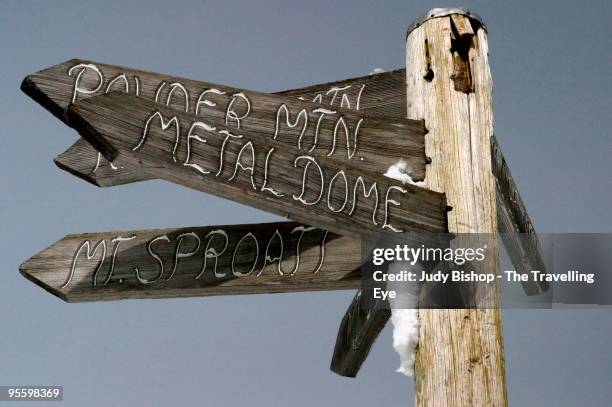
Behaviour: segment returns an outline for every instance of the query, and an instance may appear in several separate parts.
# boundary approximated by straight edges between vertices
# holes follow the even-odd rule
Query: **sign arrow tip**
[[[45,273],[39,272],[35,256],[28,259],[19,265],[19,270],[20,274],[33,283],[39,286],[48,292],[66,302],[70,302],[68,298],[65,293],[63,293],[50,285],[40,277]]]

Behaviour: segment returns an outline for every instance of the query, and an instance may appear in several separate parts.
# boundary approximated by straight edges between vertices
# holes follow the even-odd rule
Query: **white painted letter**
[[[176,161],[175,153],[178,147],[179,140],[180,134],[180,127],[178,119],[176,116],[167,121],[165,119],[159,111],[156,111],[146,120],[142,136],[140,142],[131,150],[134,151],[139,150],[146,140],[148,134],[149,126],[152,120],[157,117],[159,120],[161,125],[161,129],[165,131],[170,127],[170,125],[174,124],[176,134],[175,145],[172,153],[174,161]]]
[[[353,196],[353,202],[352,207],[349,213],[349,217],[353,214],[356,208],[357,200],[357,189],[359,184],[362,184],[363,194],[365,198],[369,198],[373,191],[375,195],[375,201],[374,206],[372,212],[372,221],[374,225],[377,225],[376,219],[376,215],[378,207],[379,201],[379,197],[377,187],[377,182],[375,182],[371,185],[370,189],[366,191],[366,185],[361,175],[356,180],[354,185]]]
[[[211,107],[213,107],[217,105],[217,103],[205,98],[206,94],[211,93],[211,94],[224,95],[226,94],[226,92],[213,88],[211,88],[203,91],[198,98],[195,108],[195,115],[199,115],[200,109],[200,105],[202,104]]]
[[[105,94],[109,93],[110,89],[114,83],[120,80],[122,80],[124,84],[124,91],[125,93],[129,93],[129,84],[126,75],[123,73],[116,75],[108,84],[105,91]]]
[[[175,250],[174,263],[173,268],[170,274],[166,279],[167,282],[173,277],[178,267],[178,263],[180,258],[184,258],[191,257],[196,254],[200,247],[201,241],[199,237],[196,233],[192,232],[184,233],[177,236],[177,240],[178,242]],[[196,247],[192,250],[184,253],[180,252],[180,248],[183,241],[187,237],[191,237],[196,240]]]
[[[335,174],[330,181],[328,188],[327,204],[329,209],[333,212],[341,212],[346,206],[348,199],[348,192],[349,188],[348,185],[348,181],[345,174],[343,170],[341,170]],[[344,200],[340,208],[336,209],[332,208],[332,192],[334,184],[336,178],[340,176],[340,174],[343,178],[344,182],[345,195]]]
[[[268,242],[265,253],[263,265],[257,276],[260,276],[263,272],[268,263],[273,264],[274,262],[278,262],[277,270],[280,276],[284,275],[282,268],[282,261],[284,253],[284,244],[283,239],[277,228],[274,233]],[[270,247],[272,242],[276,238],[278,238],[280,245],[280,255],[276,257],[272,258],[269,254]]]
[[[149,280],[141,277],[139,267],[134,267],[135,274],[138,281],[143,284],[150,284],[156,282],[160,280],[164,272],[164,265],[162,259],[157,254],[152,251],[152,246],[156,241],[161,240],[165,240],[166,242],[170,242],[170,238],[166,235],[162,235],[154,238],[148,242],[147,246],[147,250],[150,255],[158,262],[159,266],[159,271],[158,275],[154,278]]]
[[[196,128],[200,128],[206,131],[214,131],[216,128],[200,121],[195,121],[192,125],[188,133],[186,142],[187,144],[187,153],[186,158],[183,164],[185,166],[191,167],[203,174],[210,174],[210,171],[206,170],[198,164],[192,163],[188,163],[191,158],[191,140],[193,139],[197,141],[202,143],[206,143],[206,139],[204,139],[197,135],[193,134],[193,132]]]
[[[293,166],[297,168],[298,161],[302,159],[307,160],[307,162],[304,168],[302,180],[302,186],[301,193],[299,197],[293,194],[293,199],[301,202],[305,205],[314,205],[318,203],[321,199],[323,194],[324,188],[324,177],[323,172],[321,168],[313,157],[309,156],[300,156],[295,159]],[[313,162],[318,170],[320,178],[321,184],[320,190],[318,198],[314,201],[309,203],[303,198],[306,189],[307,171],[309,167]]]
[[[135,235],[128,237],[121,237],[119,236],[112,239],[111,242],[115,244],[113,249],[111,262],[109,271],[106,278],[103,283],[103,285],[107,285],[111,278],[115,268],[116,260],[117,255],[119,247],[122,242],[132,240],[137,237]],[[97,283],[97,272],[94,276],[94,287]]]
[[[349,131],[343,116],[341,116],[337,121],[334,130],[333,134],[332,147],[330,151],[326,156],[330,156],[334,153],[336,146],[336,142],[338,130],[341,124],[344,131],[346,139],[346,143],[347,155],[348,159],[352,159],[357,149],[358,139],[358,133],[361,125],[364,119],[362,117],[358,122],[353,133],[353,139],[352,152],[351,149],[351,143],[349,139]]]
[[[90,64],[77,64],[69,69],[68,74],[70,76],[72,76],[73,71],[80,69],[76,75],[73,87],[73,92],[72,96],[71,103],[75,102],[78,94],[86,94],[88,95],[93,94],[99,91],[103,85],[104,78],[103,75],[96,65]],[[98,78],[98,83],[95,88],[91,89],[83,88],[80,83],[83,76],[87,69],[94,71]]]
[[[208,233],[205,237],[208,240],[204,250],[204,257],[202,269],[195,279],[200,279],[204,273],[207,266],[207,262],[209,258],[214,258],[213,275],[217,278],[222,278],[226,277],[226,273],[217,273],[218,258],[227,250],[229,239],[227,233],[221,229],[217,229],[219,230],[214,230]],[[218,253],[214,248],[210,247],[215,235],[221,235],[224,239],[224,244],[222,249]]]
[[[231,266],[233,275],[239,277],[250,275],[255,269],[257,263],[259,252],[259,244],[255,236],[250,232],[242,237],[238,242],[234,250],[232,258]],[[247,273],[243,273],[235,270],[235,263],[236,255],[241,243],[247,238],[250,237],[255,243],[256,248],[255,257],[251,269]]]
[[[95,256],[97,252],[99,247],[102,247],[102,255],[97,265],[93,275],[93,285],[96,286],[96,277],[105,259],[107,250],[105,240],[101,239],[94,248],[93,253],[91,250],[91,245],[89,240],[84,241],[78,248],[73,258],[71,268],[68,276],[61,288],[65,288],[70,284],[75,272],[76,267],[78,258],[80,253],[83,248],[86,248],[86,254],[87,260],[91,260]]]
[[[239,166],[244,171],[250,172],[250,178],[253,189],[257,190],[254,180],[255,156],[254,148],[252,142],[248,141],[240,150],[237,156],[236,161],[235,168],[232,176],[227,180],[232,181],[236,177]],[[243,151],[248,147],[250,148],[251,156],[251,166],[244,166],[240,161],[242,157]]]
[[[240,121],[245,118],[250,114],[251,110],[251,104],[248,98],[244,93],[240,92],[232,95],[233,97],[227,106],[226,110],[225,119],[225,123],[227,127],[229,124],[229,120],[235,120],[237,129],[240,129]],[[245,101],[246,105],[246,109],[242,116],[238,116],[238,115],[232,108],[237,99],[237,98],[241,98]]]
[[[189,94],[185,87],[180,83],[178,82],[174,82],[169,85],[170,89],[167,95],[166,101],[166,105],[170,107],[171,98],[175,91],[175,90],[179,89],[183,94],[184,98],[184,111],[187,112],[189,111]]]
[[[286,105],[283,104],[277,109],[275,127],[275,131],[273,139],[276,139],[279,133],[281,117],[281,112],[285,112],[285,121],[286,125],[290,128],[296,128],[300,121],[303,121],[303,123],[297,144],[299,149],[301,149],[301,141],[304,134],[307,128],[308,124],[308,114],[306,109],[301,109],[294,121],[291,124],[290,113]]]
[[[389,216],[388,209],[389,211],[388,204],[390,203],[396,206],[398,206],[401,204],[397,201],[393,200],[389,198],[390,192],[394,190],[400,191],[403,194],[407,192],[407,190],[397,186],[390,186],[387,190],[385,199],[385,203],[384,208],[385,208],[383,229],[388,228],[395,232],[400,233],[404,231],[399,229],[398,229],[388,223],[388,214]]]
[[[280,197],[284,196],[285,194],[277,191],[272,188],[267,186],[268,181],[269,163],[271,156],[275,149],[273,146],[268,152],[266,156],[264,167],[264,178],[263,183],[261,189],[262,192],[267,191],[271,193],[271,194],[275,196]]]

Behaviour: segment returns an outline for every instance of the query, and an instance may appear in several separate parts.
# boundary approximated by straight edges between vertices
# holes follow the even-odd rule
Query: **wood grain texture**
[[[406,117],[406,100],[405,69],[398,70],[278,92],[278,94],[297,97],[326,105],[349,107],[367,113],[382,114],[391,117]],[[533,269],[544,269],[539,250],[539,242],[502,153],[492,136],[491,141],[491,152],[493,159],[493,171],[496,179],[497,193],[497,218],[498,230],[515,268],[521,272]],[[332,361],[332,371],[344,376],[354,377],[363,363],[373,343],[389,318],[386,312],[373,309],[369,312],[354,312],[351,305],[339,329],[338,339],[345,338],[336,344]],[[57,165],[75,175],[100,186],[109,186],[149,179],[152,177],[141,171],[134,171],[124,168],[115,168],[83,139],[79,139],[72,147],[55,159]],[[546,283],[532,281],[522,284],[527,295],[539,294],[547,289]],[[471,24],[465,24],[465,20],[455,18],[460,34],[473,32]],[[350,344],[349,338],[353,338],[354,343]]]
[[[357,109],[366,114],[379,114],[391,117],[406,117],[406,101],[405,69],[399,69],[382,73],[278,92],[279,95],[291,96],[312,101],[323,105]],[[497,214],[498,230],[514,266],[520,272],[536,269],[545,270],[540,251],[540,246],[536,233],[502,153],[493,136],[491,143],[491,151],[493,162],[493,170],[496,180],[498,209]],[[112,165],[82,138],[54,160],[58,166],[78,177],[102,187],[119,185],[151,179],[151,176],[142,171],[135,171],[125,167],[120,168]],[[451,16],[459,34],[463,37],[473,32],[471,24],[458,16]],[[533,295],[544,292],[547,288],[547,283],[530,281],[523,284],[526,294]],[[113,67],[116,72],[120,72],[132,78],[140,72],[129,68]],[[108,77],[107,85],[112,79],[106,71],[107,65],[97,65],[104,77]],[[44,106],[57,106],[49,97]],[[179,82],[191,82],[186,79],[172,78]],[[36,96],[36,92],[28,91],[31,95]],[[77,63],[85,63],[79,60],[73,60]],[[110,88],[115,89],[116,84]],[[103,93],[99,91],[93,94]]]
[[[309,100],[323,105],[355,109],[367,114],[384,115],[392,118],[406,117],[406,104],[405,69],[398,70],[278,92],[277,94]],[[532,269],[543,269],[537,236],[501,151],[492,138],[493,171],[496,179],[498,208],[498,228],[515,268],[520,271]],[[107,90],[126,89],[121,75],[125,75],[128,82],[127,90],[135,93],[135,78],[140,76],[156,83],[197,83],[199,82],[167,75],[147,73],[137,70],[81,60],[72,60],[26,78],[23,83],[23,90],[63,120],[63,111],[67,100],[73,92],[78,70],[68,76],[69,67],[91,64],[99,70],[103,79],[101,88],[90,95],[102,94]],[[54,160],[58,166],[76,176],[103,187],[147,180],[153,177],[144,172],[112,165],[83,139],[79,140]],[[70,81],[58,81],[53,92],[51,86],[37,86],[41,80],[36,75],[45,76],[49,70],[59,76],[63,71]],[[453,14],[451,18],[458,34],[463,37],[474,33],[470,22]],[[527,294],[538,294],[545,290],[547,286],[530,281],[524,285]],[[170,98],[170,105],[181,107],[185,100],[180,92]],[[138,91],[155,99],[154,92],[150,88]],[[163,88],[158,98],[163,102],[168,95]],[[534,235],[530,239],[525,235],[516,237],[515,233]],[[87,81],[78,81],[83,87],[88,88]],[[91,94],[78,95],[84,99]],[[93,72],[91,68],[84,74]],[[116,78],[122,79],[111,83]],[[89,82],[96,79],[95,75]]]
[[[340,324],[331,362],[330,369],[334,372],[345,377],[356,377],[367,356],[373,344],[391,316],[391,311],[386,304],[378,304],[384,300],[374,300],[369,304],[363,304],[361,290],[359,290],[353,299]]]
[[[402,118],[406,117],[405,94],[405,72],[402,68],[393,71],[370,75],[296,89],[278,92],[276,94],[308,100],[321,105],[357,110],[369,115],[382,115],[392,118]],[[114,186],[143,181],[150,179],[149,175],[127,168],[118,168],[109,162],[83,139],[79,139],[68,149],[53,160],[58,167],[76,176],[97,186],[104,187]],[[134,74],[133,70],[117,67],[117,70],[123,69],[127,76]],[[190,80],[174,78],[179,82],[190,82]],[[30,93],[28,86],[23,87]],[[45,104],[53,106],[52,102]]]
[[[354,109],[358,107],[365,113],[383,114],[392,117],[406,117],[405,90],[405,69],[399,70],[279,92],[283,95],[298,97],[336,106],[341,105]],[[496,177],[498,209],[498,228],[515,268],[520,271],[541,263],[538,259],[542,256],[531,249],[540,247],[533,228],[501,152],[492,141],[493,170]],[[153,177],[141,171],[114,167],[85,141],[80,138],[71,148],[56,158],[57,165],[75,175],[100,186],[109,186],[145,180]],[[37,88],[28,88],[28,83],[24,81],[24,90],[62,119],[62,111],[54,101],[41,92],[32,92]],[[368,352],[355,352],[352,356],[350,347],[343,353],[347,366],[352,366],[353,372],[347,371],[347,375],[354,376]],[[363,337],[372,340],[368,345],[360,347],[369,349],[384,324],[373,324],[380,327],[374,335],[366,322]],[[545,290],[545,286],[530,283],[523,286],[528,294],[536,294]],[[463,20],[459,19],[459,23],[454,21],[457,31],[469,33],[471,25],[461,24]],[[386,321],[386,316],[374,313],[366,313],[376,321]],[[533,240],[531,244],[527,243],[532,239],[519,236],[509,231],[532,234]],[[128,78],[136,71],[125,68],[115,67],[118,71],[122,69]],[[332,361],[337,373],[342,374],[340,367],[346,364]],[[112,79],[102,66],[102,71],[108,85]],[[359,332],[357,321],[350,323],[354,333]],[[114,83],[112,89],[120,89],[123,83]],[[338,337],[346,336],[341,326]],[[76,65],[84,61],[73,60]],[[503,193],[503,188],[513,193]],[[187,80],[177,78],[179,83]],[[170,101],[180,103],[180,99]],[[135,92],[133,82],[131,91]],[[356,340],[364,344],[363,339]],[[167,78],[171,76],[161,75]]]
[[[471,41],[471,37],[475,34],[471,23],[469,19],[464,16],[454,14],[450,16],[452,22],[452,26],[455,31],[457,36],[461,38],[465,38]]]
[[[493,134],[492,82],[488,60],[488,45],[486,32],[476,26],[476,32],[469,40],[469,48],[459,56],[467,56],[463,66],[471,82],[471,89],[457,88],[455,42],[457,38],[457,28],[450,17],[441,17],[428,20],[409,34],[406,43],[407,117],[424,119],[429,132],[426,141],[426,153],[433,159],[427,170],[426,182],[429,188],[447,193],[449,204],[453,209],[449,214],[449,231],[459,233],[497,233],[496,190],[492,167],[490,138]],[[420,340],[417,351],[415,369],[415,381],[418,406],[489,407],[502,407],[507,405],[501,315],[499,308],[477,309],[420,310]],[[489,255],[489,262],[483,262],[488,271],[497,270],[497,256]],[[499,302],[494,294],[489,306]]]
[[[376,171],[388,168],[397,161],[397,150],[402,151],[410,174],[416,181],[424,178],[426,158],[424,154],[423,123],[402,118],[392,119],[374,114],[382,110],[380,106],[366,117],[358,112],[361,98],[372,93],[372,101],[384,94],[388,86],[384,78],[397,81],[398,75],[385,76],[382,80],[368,79],[373,91],[350,81],[353,85],[344,84],[312,97],[320,103],[309,102],[304,98],[253,92],[235,88],[83,60],[70,60],[28,76],[22,82],[22,90],[62,120],[64,111],[69,104],[111,91],[119,91],[140,96],[146,99],[206,118],[211,115],[224,116],[228,127],[245,131],[255,128],[273,135],[280,124],[286,138],[302,138],[305,151],[309,148],[315,136],[319,138],[318,149],[330,148],[329,142],[334,132],[338,133],[338,145],[333,155],[346,155],[348,149],[360,144],[361,155],[350,157],[361,165]],[[114,166],[102,160],[95,150],[88,150],[85,144],[77,144],[74,149],[59,156],[55,161],[59,167],[99,185],[107,186],[133,182],[143,178],[132,169]],[[330,107],[325,115],[320,109],[322,103]],[[346,139],[357,138],[348,147]]]
[[[156,178],[137,168],[133,169],[125,166],[117,166],[108,161],[103,155],[96,150],[83,138],[79,138],[74,144],[65,151],[54,158],[54,163],[61,169],[73,175],[99,187],[109,187],[150,180]]]
[[[444,195],[411,185],[403,185],[379,174],[356,167],[346,160],[340,160],[314,150],[309,156],[291,143],[278,144],[265,132],[251,131],[245,135],[228,133],[222,122],[209,115],[205,125],[195,116],[150,102],[142,98],[122,93],[114,93],[80,101],[68,110],[69,123],[85,138],[108,158],[113,159],[120,155],[119,164],[140,166],[163,179],[226,198],[340,234],[353,237],[370,236],[374,233],[393,233],[394,228],[409,233],[446,232],[446,209]],[[364,185],[371,195],[367,199],[363,193]],[[208,129],[203,126],[215,126]]]
[[[328,106],[337,106],[355,110],[368,114],[384,116],[390,118],[406,118],[405,91],[405,69],[399,69],[322,84],[318,84],[305,87],[277,92],[277,95],[292,96]]]
[[[514,267],[521,272],[544,269],[539,242],[506,163],[494,137],[491,137],[492,170],[496,180],[497,220],[497,227]],[[341,322],[331,365],[334,372],[344,376],[355,377],[366,358],[370,349],[389,318],[390,314],[387,310],[372,308],[368,311],[354,309],[360,295],[359,291]],[[455,31],[457,36],[470,42],[474,32],[471,22],[462,16],[452,15],[453,25],[449,28]],[[426,82],[436,77],[431,67],[431,58],[429,54],[429,44],[423,44],[422,54],[423,68],[422,77]],[[453,50],[453,71],[450,80],[458,76],[457,70],[463,69],[462,78],[466,78],[468,64],[462,61],[458,51]],[[390,97],[396,107],[394,111],[401,112],[405,118],[407,113],[404,101],[406,87],[404,86],[401,93],[396,89],[396,93]],[[547,285],[533,281],[523,283],[523,288],[528,295],[539,294],[547,289]],[[406,70],[401,72],[405,82]],[[472,85],[463,83],[464,88]],[[403,97],[398,103],[398,96]]]
[[[360,283],[359,266],[360,262],[359,241],[321,230],[291,222],[272,223],[126,231],[69,235],[24,262],[20,268],[21,273],[27,278],[63,300],[70,302],[100,301],[141,298],[161,298],[331,290],[357,288]]]
[[[514,267],[519,273],[528,275],[530,280],[522,283],[522,287],[527,295],[536,295],[546,292],[549,288],[549,284],[544,281],[537,281],[529,271],[536,270],[546,271],[539,239],[505,160],[498,145],[496,138],[491,136],[491,145],[492,164],[496,182],[497,216],[497,227],[505,248],[511,260]]]
[[[390,117],[406,117],[406,100],[405,69],[398,69],[392,71],[346,80],[280,92],[280,94],[304,98],[318,102],[327,103],[342,103],[342,98],[338,98],[334,89],[341,89],[350,96],[350,92],[354,92],[363,87],[363,91],[359,100],[359,109],[365,113],[381,114]],[[336,374],[346,377],[356,377],[367,357],[374,343],[390,317],[390,310],[386,307],[377,303],[363,304],[361,297],[362,293],[359,289],[347,310],[339,326],[335,345],[330,364],[330,369]],[[355,104],[350,108],[357,108]]]

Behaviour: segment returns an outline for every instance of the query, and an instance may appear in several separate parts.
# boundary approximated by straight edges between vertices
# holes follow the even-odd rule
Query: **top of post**
[[[486,27],[481,17],[476,13],[466,8],[462,7],[454,7],[452,8],[434,8],[425,13],[412,22],[409,26],[407,30],[407,36],[415,29],[422,25],[426,21],[431,19],[436,18],[452,15],[454,14],[459,15],[463,15],[467,17],[471,20],[475,22],[486,31]]]

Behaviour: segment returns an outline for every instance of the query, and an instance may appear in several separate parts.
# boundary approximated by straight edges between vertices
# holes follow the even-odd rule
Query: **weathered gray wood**
[[[522,273],[527,273],[531,270],[545,270],[544,262],[542,258],[539,240],[510,172],[506,162],[497,143],[495,136],[491,136],[492,169],[496,179],[497,221],[498,230],[505,247],[516,270]],[[363,364],[371,348],[390,317],[390,310],[371,304],[368,310],[361,309],[361,291],[358,291],[342,320],[339,329],[331,363],[331,370],[340,375],[348,377],[355,377]],[[527,295],[535,295],[545,292],[548,288],[548,283],[531,280],[522,283],[523,289]]]
[[[330,290],[358,288],[360,281],[360,260],[359,241],[312,227],[308,227],[291,222],[278,222],[261,224],[142,230],[68,235],[21,264],[20,271],[24,276],[63,300],[70,302],[98,301],[141,298],[160,298]]]
[[[278,92],[279,95],[292,96],[327,105],[360,110],[367,114],[379,114],[391,117],[406,117],[406,106],[405,69],[398,69],[393,71]],[[499,229],[514,266],[518,270],[543,267],[541,256],[537,252],[539,245],[536,239],[529,247],[525,247],[526,236],[514,236],[515,233],[536,235],[501,151],[492,140],[491,144],[499,205],[498,216]],[[56,164],[68,172],[100,186],[109,186],[145,180],[151,178],[144,172],[113,166],[84,140],[80,138],[74,145],[55,159]],[[77,74],[70,76],[67,69],[64,73],[71,80],[69,89],[63,81],[57,86],[65,88],[64,92],[56,90],[56,96],[50,97],[35,91],[36,87],[31,86],[30,81],[37,82],[36,76],[27,77],[23,85],[25,91],[40,101],[46,107],[60,117],[65,105],[66,94],[73,92]],[[128,90],[135,93],[135,79],[142,71],[79,60],[72,60],[70,66],[77,66],[81,64],[90,64],[97,67],[104,79],[101,89],[91,95],[102,94],[113,79],[124,75],[128,81]],[[148,74],[159,83],[191,83],[195,81],[158,74]],[[471,35],[472,27],[456,16],[451,16],[458,26],[457,30],[460,35]],[[547,287],[530,283],[525,284],[525,290],[530,294],[538,294]],[[126,83],[121,79],[113,84],[109,89],[123,89]],[[185,101],[179,97],[172,97],[169,105],[176,106]],[[160,98],[162,102],[167,93],[162,92]],[[90,97],[87,93],[79,97]],[[86,87],[86,82],[78,83]],[[52,67],[54,72],[59,69]]]
[[[357,109],[367,114],[383,114],[390,117],[406,117],[406,104],[405,69],[398,70],[279,92],[276,94],[296,97],[331,106],[341,106],[345,108]],[[491,150],[493,161],[493,169],[496,180],[498,209],[498,230],[515,268],[519,271],[544,268],[535,231],[529,217],[502,153],[492,137]],[[61,168],[75,175],[99,186],[110,186],[150,179],[152,177],[141,171],[135,171],[125,167],[119,168],[113,166],[84,140],[80,138],[75,144],[55,159],[56,164]],[[529,281],[524,284],[525,292],[530,295],[539,294],[547,289],[547,284]],[[472,27],[456,16],[451,16],[458,26],[458,31],[468,36],[472,33]],[[113,67],[116,71],[133,78],[140,72],[129,68]],[[104,77],[108,78],[107,87],[111,80],[107,65],[99,64],[97,67]],[[176,82],[189,82],[189,80],[173,78]],[[56,106],[52,100],[45,106]],[[76,59],[74,63],[85,63]],[[100,94],[104,89],[98,91],[93,94]]]
[[[392,118],[404,118],[406,109],[405,104],[405,72],[402,68],[393,71],[370,75],[302,88],[278,92],[275,94],[295,97],[323,105],[358,110],[366,114],[383,115]],[[148,180],[149,176],[141,171],[135,171],[128,168],[118,168],[112,165],[83,139],[79,139],[67,150],[55,158],[54,162],[62,169],[97,186],[106,187]],[[134,76],[133,69],[116,67],[124,70],[123,74]],[[99,67],[104,76],[104,67]],[[182,79],[178,82],[186,82],[189,80]],[[94,94],[103,93],[99,91]]]
[[[405,98],[406,94],[405,85],[405,69],[399,69],[322,84],[313,85],[305,87],[277,92],[278,95],[292,96],[329,106],[340,107],[356,110],[368,114],[384,116],[390,118],[406,118],[406,112]]]
[[[360,289],[353,299],[340,324],[330,366],[332,371],[342,376],[355,378],[366,358],[373,344],[391,316],[391,312],[387,305],[378,304],[378,301],[383,302],[383,300],[374,300],[369,304],[362,304],[362,292]]]
[[[406,117],[406,100],[405,69],[398,69],[392,71],[346,80],[280,92],[285,95],[299,97],[323,103],[337,103],[342,101],[333,90],[338,89],[344,89],[348,96],[363,87],[364,91],[361,95],[359,109],[365,113],[381,114],[390,117]],[[341,321],[338,331],[330,365],[330,369],[336,374],[346,377],[356,377],[377,338],[389,319],[391,314],[388,308],[377,303],[364,304],[361,298],[362,292],[358,290]]]
[[[549,286],[547,282],[535,280],[529,271],[536,270],[546,271],[545,263],[542,257],[541,245],[533,225],[505,160],[498,145],[496,138],[492,135],[491,142],[492,165],[496,180],[497,220],[497,228],[509,256],[515,269],[520,273],[530,276],[529,281],[521,283],[527,295],[535,295],[540,294],[548,290]]]
[[[376,173],[352,165],[349,161],[332,158],[315,148],[309,157],[290,143],[278,144],[265,132],[251,131],[243,137],[226,131],[222,120],[211,115],[207,117],[206,124],[199,123],[200,118],[123,93],[114,93],[84,100],[68,108],[68,122],[85,138],[108,158],[114,160],[118,155],[122,159],[118,164],[149,165],[160,178],[223,197],[344,235],[358,237],[378,232],[394,233],[394,229],[412,233],[446,232],[446,208],[444,195],[411,185],[404,185]],[[363,194],[363,183],[371,195],[367,198]],[[357,146],[355,154],[359,156],[362,147]],[[257,109],[255,104],[252,115],[256,116]],[[203,126],[215,126],[207,130]]]
[[[79,138],[74,144],[65,151],[54,158],[54,163],[61,169],[73,175],[99,187],[109,187],[150,180],[155,178],[143,171],[123,166],[119,167],[111,163],[98,152],[83,138]]]
[[[358,110],[366,114],[384,115],[388,117],[405,118],[405,73],[403,69],[392,71],[297,89],[279,92],[278,95],[292,96],[323,105]],[[129,168],[118,168],[109,162],[83,139],[79,139],[67,150],[54,159],[55,163],[62,169],[97,186],[106,187],[148,180],[149,176],[141,171],[135,171]],[[134,76],[133,69],[116,67],[124,70],[123,74]],[[98,67],[104,75],[105,67]],[[24,84],[24,88],[28,93],[30,88]],[[189,82],[185,78],[178,82]],[[102,94],[101,90],[93,94]]]
[[[426,182],[429,188],[445,192],[453,209],[449,214],[449,232],[497,234],[496,188],[491,155],[491,138],[493,134],[492,81],[488,58],[489,54],[487,35],[482,26],[462,15],[430,18],[410,32],[406,41],[406,69],[408,117],[425,119],[429,132],[426,141],[426,150],[432,161],[427,170]],[[501,314],[497,289],[491,289],[487,309],[419,309],[420,331],[415,367],[416,404],[420,407],[448,406],[459,407],[502,407],[507,405]],[[481,271],[498,272],[498,260],[495,245],[489,245],[487,258],[475,268]],[[471,25],[475,28],[471,35],[464,28]]]
[[[280,95],[292,96],[328,105],[357,109],[367,114],[381,114],[391,117],[406,117],[406,101],[405,69],[398,70],[279,92]],[[543,269],[537,237],[502,154],[492,137],[493,172],[496,178],[498,207],[497,214],[498,230],[515,268],[520,271],[534,269]],[[347,312],[338,333],[338,338],[354,338],[355,344],[344,347],[337,343],[332,361],[332,370],[341,375],[355,376],[379,332],[389,317],[378,309],[370,312]],[[55,160],[60,167],[88,181],[101,186],[109,186],[145,180],[152,177],[142,171],[133,171],[126,167],[118,168],[114,167],[84,140],[80,138],[75,144]],[[523,284],[527,295],[539,294],[547,288],[544,283],[528,282]],[[471,26],[463,24],[464,32],[470,34]],[[349,320],[351,315],[361,315],[362,319]],[[352,327],[352,332],[346,332],[346,326]],[[132,70],[124,68],[128,77]],[[463,20],[457,19],[461,25]]]
[[[350,108],[359,105],[362,94],[350,95],[337,91],[332,95],[325,95],[334,106],[324,114],[317,110],[321,105],[293,97],[253,92],[205,82],[196,81],[82,60],[71,60],[28,76],[23,81],[22,90],[62,120],[62,112],[71,103],[111,91],[122,91],[203,117],[213,115],[224,116],[227,126],[244,131],[256,128],[271,135],[280,127],[286,139],[295,141],[302,136],[302,150],[310,150],[314,136],[319,138],[318,149],[332,151],[336,155],[344,155],[372,170],[386,169],[397,161],[397,150],[402,151],[410,174],[416,181],[424,179],[426,157],[424,153],[423,141],[424,127],[421,121],[375,117],[371,113],[367,119]],[[57,164],[62,168],[105,185],[110,185],[131,182],[139,178],[128,168],[116,168],[116,180],[97,179],[95,172],[107,165],[92,151],[86,154],[82,145],[79,158],[73,159],[65,154],[57,158]],[[350,153],[357,143],[361,145],[361,156],[354,156]],[[92,167],[85,174],[80,159],[86,159]],[[332,135],[337,133],[338,145],[333,150],[330,143]],[[252,110],[249,104],[258,108]],[[339,101],[334,102],[334,94]],[[377,137],[368,137],[374,133]]]
[[[405,69],[399,70],[280,92],[278,94],[297,97],[319,103],[354,109],[358,108],[365,113],[383,114],[392,117],[406,117],[406,104]],[[515,268],[520,271],[535,268],[543,269],[538,241],[524,206],[501,153],[492,138],[493,171],[496,178],[498,207],[497,214],[498,229]],[[134,171],[125,167],[120,168],[114,167],[85,141],[80,138],[72,147],[54,160],[60,167],[88,181],[101,186],[108,186],[144,180],[152,177],[142,171]],[[345,352],[341,352],[344,362],[336,360],[332,362],[336,372],[342,374],[341,366],[350,366],[354,371],[346,371],[347,375],[354,375],[367,355],[367,351],[351,354],[350,348]],[[524,285],[525,290],[529,295],[539,293],[546,289],[545,285],[530,282]],[[364,325],[364,338],[375,340],[377,333],[373,334],[369,325]],[[115,67],[129,77],[133,77],[141,71]],[[376,321],[386,320],[383,314],[373,311],[367,315]],[[106,64],[98,67],[107,80],[106,85],[112,80],[106,70]],[[464,30],[458,30],[460,35],[469,35],[471,26],[464,24]],[[360,322],[352,322],[353,332],[359,332]],[[53,111],[54,101],[48,100],[44,105]],[[338,336],[348,335],[341,326]],[[372,342],[366,346],[360,346],[361,349],[370,349]],[[186,80],[175,78],[179,82],[190,82]],[[354,336],[359,341],[363,341],[358,334]],[[182,101],[173,99],[170,104]],[[457,25],[461,26],[462,20],[458,19]],[[94,94],[103,93],[103,88]],[[382,329],[383,324],[374,324]],[[505,194],[504,190],[514,192]],[[74,63],[82,63],[75,59]],[[24,81],[24,89],[28,88]],[[131,91],[136,91],[132,85]]]
[[[494,137],[491,137],[491,153],[493,161],[493,169],[496,179],[497,217],[498,231],[514,267],[518,272],[527,273],[532,270],[545,270],[545,265],[541,255],[540,243],[519,192],[513,179],[508,166]],[[67,166],[67,170],[80,177],[86,171],[73,171],[79,165],[88,166],[86,159],[79,160],[75,158],[87,156],[93,149],[84,139],[79,139],[71,149],[71,153],[66,157],[74,160],[74,164]],[[545,292],[548,288],[548,283],[531,280],[522,284],[527,295],[536,295]],[[109,180],[117,171],[108,166],[102,166],[98,170],[109,175],[100,177],[101,180]],[[140,178],[147,175],[139,172]]]
[[[337,337],[329,368],[335,373],[345,377],[356,377],[377,338],[389,319],[391,314],[389,309],[383,305],[375,303],[363,304],[361,290],[358,290],[343,318],[338,329]],[[406,100],[405,69],[396,70],[327,84],[316,85],[304,88],[280,92],[281,94],[294,96],[325,103],[337,102],[337,98],[332,100],[324,96],[332,89],[342,88],[353,89],[364,86],[365,91],[360,100],[360,110],[366,113],[370,112],[383,114],[389,117],[406,117]]]

